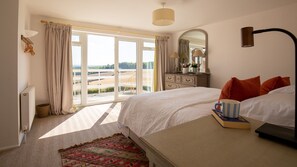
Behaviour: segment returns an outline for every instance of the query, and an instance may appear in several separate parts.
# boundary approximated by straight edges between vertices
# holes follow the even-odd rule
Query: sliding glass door
[[[74,104],[83,105],[111,102],[125,99],[130,96],[145,92],[145,93],[153,91],[153,77],[154,43],[152,39],[150,42],[139,39],[127,38],[87,33],[79,33],[73,33],[72,43],[73,67],[73,86]]]
[[[98,102],[106,102],[113,101],[114,99],[115,76],[114,67],[115,54],[114,53],[115,45],[115,41],[114,37],[94,35],[89,34],[87,37],[87,44],[88,42],[87,49],[87,104],[90,104]]]
[[[117,74],[118,80],[117,84],[118,90],[117,99],[121,99],[128,96],[135,95],[137,94],[137,46],[137,42],[135,41],[130,40],[126,39],[117,39],[117,43],[118,57],[118,61],[116,61],[116,65],[118,68],[118,76]]]

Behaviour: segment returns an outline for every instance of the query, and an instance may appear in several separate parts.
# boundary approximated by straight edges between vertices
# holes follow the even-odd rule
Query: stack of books
[[[213,109],[212,112],[213,117],[220,123],[222,127],[229,128],[246,129],[250,129],[250,124],[247,120],[240,116],[237,118],[229,118],[225,117],[220,113],[222,112],[219,112]]]

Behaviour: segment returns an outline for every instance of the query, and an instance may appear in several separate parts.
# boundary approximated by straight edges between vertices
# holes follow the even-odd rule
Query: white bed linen
[[[143,94],[132,97],[127,100],[122,106],[120,114],[118,119],[118,123],[122,126],[127,126],[139,137],[146,135],[186,122],[211,114],[211,109],[218,98],[220,94],[221,90],[216,88],[194,87],[189,88],[184,88],[165,91],[147,94]]]
[[[295,125],[295,94],[291,93],[282,93],[284,92],[277,93],[277,91],[274,92],[276,93],[271,93],[264,95],[248,99],[241,102],[241,104],[240,115],[248,117],[265,122],[278,125],[294,127]]]
[[[289,94],[295,94],[295,85],[289,85],[291,86],[280,87],[282,88],[275,89],[269,92],[268,94],[282,93]]]
[[[195,88],[183,88],[166,91],[140,95],[129,98],[122,106],[118,121],[120,125],[128,127],[139,137],[151,134],[155,132],[206,116],[211,114],[211,110],[219,97],[221,89],[197,87]],[[240,115],[262,121],[278,125],[294,127],[295,123],[295,90],[293,85],[288,87],[280,88],[265,95],[260,96],[248,99],[241,102],[241,106]]]

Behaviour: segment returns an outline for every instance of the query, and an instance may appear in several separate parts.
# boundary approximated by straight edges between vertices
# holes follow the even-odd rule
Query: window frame
[[[144,43],[147,42],[151,43],[155,43],[154,37],[150,38],[146,38],[131,36],[120,36],[116,34],[108,34],[93,32],[82,31],[74,29],[72,31],[72,35],[77,35],[79,36],[79,40],[78,42],[74,41],[70,41],[72,42],[72,46],[80,46],[81,48],[81,104],[76,104],[84,106],[89,105],[93,105],[93,103],[88,103],[87,100],[88,93],[87,92],[87,75],[88,69],[87,67],[88,53],[87,49],[88,45],[87,36],[90,35],[96,35],[114,37],[115,39],[115,53],[114,51],[115,57],[114,64],[117,65],[114,69],[115,75],[118,75],[118,60],[119,56],[118,51],[118,42],[119,40],[130,41],[136,42],[137,47],[136,56],[137,54],[136,61],[136,88],[137,86],[136,94],[140,94],[143,93],[143,74],[142,76],[143,68],[143,51],[154,51],[156,47],[144,47]],[[115,83],[115,89],[114,87],[115,92],[114,94],[113,101],[109,102],[114,102],[126,100],[123,98],[119,98],[118,93],[118,84]],[[94,104],[108,103],[105,101],[103,102],[97,102]],[[115,77],[115,82],[119,82],[118,80],[118,76]],[[152,91],[150,92],[153,92],[153,87],[154,85],[152,83]]]

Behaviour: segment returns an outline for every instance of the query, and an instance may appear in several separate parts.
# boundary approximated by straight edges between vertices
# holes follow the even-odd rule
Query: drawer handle
[[[172,85],[168,84],[168,87],[172,87]]]
[[[190,79],[186,79],[187,82],[192,81]]]
[[[168,77],[168,79],[171,79],[171,77]]]

